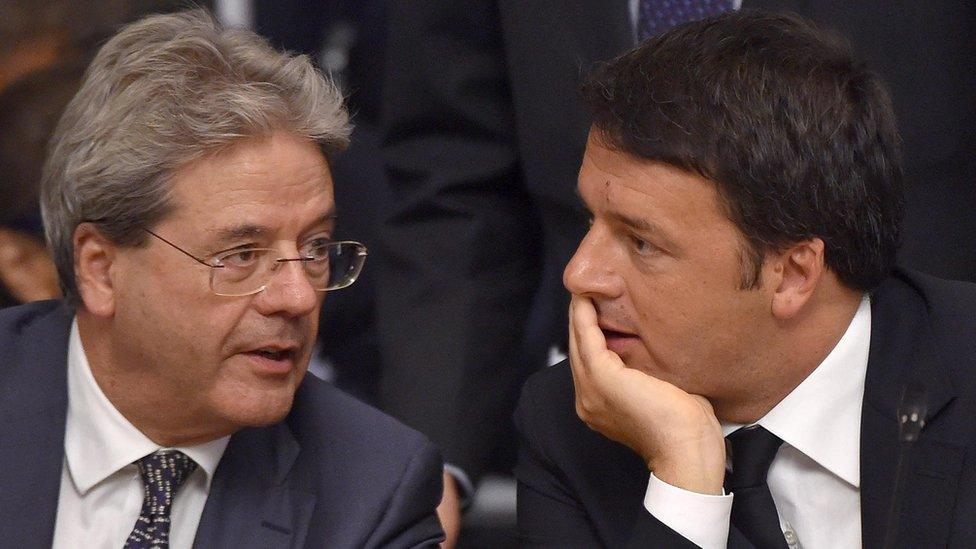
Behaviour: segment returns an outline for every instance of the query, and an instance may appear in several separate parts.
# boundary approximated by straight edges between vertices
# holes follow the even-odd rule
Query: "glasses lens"
[[[212,275],[211,285],[214,292],[220,295],[234,296],[239,295],[247,295],[261,289],[271,277],[276,254],[276,250],[268,249],[251,249],[232,250],[214,258],[215,267],[211,269]]]
[[[366,257],[366,249],[363,245],[356,242],[345,241],[330,243],[317,253],[308,254],[312,259],[306,262],[306,268],[310,279],[317,290],[334,290],[344,288],[352,284],[360,273]]]
[[[256,293],[267,285],[280,265],[277,252],[272,249],[247,249],[232,251],[214,258],[211,283],[213,291],[219,295],[228,296],[241,296]],[[301,252],[301,262],[312,287],[319,291],[335,290],[349,286],[355,281],[362,269],[366,255],[366,247],[359,243],[350,241],[336,242],[325,242],[304,248]]]

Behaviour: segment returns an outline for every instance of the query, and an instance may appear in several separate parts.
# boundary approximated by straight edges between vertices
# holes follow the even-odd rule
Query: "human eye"
[[[320,260],[327,259],[330,248],[333,242],[328,236],[319,236],[311,239],[302,246],[301,253],[304,257],[308,257],[314,260]]]
[[[655,254],[661,250],[658,247],[641,237],[632,233],[628,235],[628,237],[632,250],[635,254],[643,256]]]
[[[232,268],[243,269],[252,268],[256,266],[266,252],[264,250],[249,248],[243,248],[220,253],[217,259],[217,263],[223,266]]]

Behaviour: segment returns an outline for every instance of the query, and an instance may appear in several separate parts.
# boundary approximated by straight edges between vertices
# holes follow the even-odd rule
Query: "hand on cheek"
[[[706,494],[721,494],[725,468],[725,444],[720,425],[707,399],[686,392],[675,386],[635,369],[626,367],[618,355],[608,349],[604,335],[598,325],[596,311],[590,298],[573,295],[570,307],[570,359],[576,394],[576,407],[578,415],[588,426],[609,438],[627,446],[640,455],[659,479],[679,488]]]

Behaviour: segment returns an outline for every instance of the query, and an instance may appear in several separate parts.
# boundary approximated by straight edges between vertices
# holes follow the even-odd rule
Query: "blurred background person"
[[[125,23],[152,12],[175,11],[186,3],[176,0],[0,0],[0,307],[60,296],[56,273],[44,242],[38,205],[38,186],[48,138],[67,103],[76,91],[85,68],[100,44]]]
[[[56,272],[50,256],[45,246],[38,205],[38,187],[48,139],[65,107],[78,88],[84,66],[78,63],[53,67],[29,73],[0,91],[0,207],[0,307],[56,297],[60,295]]]

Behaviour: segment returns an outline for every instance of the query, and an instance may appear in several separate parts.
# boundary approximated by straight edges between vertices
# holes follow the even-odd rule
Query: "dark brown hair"
[[[659,161],[698,174],[714,182],[730,217],[748,241],[742,287],[757,287],[764,253],[816,236],[824,241],[827,266],[848,286],[869,291],[893,269],[903,213],[903,187],[898,135],[889,97],[879,77],[854,58],[849,44],[793,15],[747,10],[686,24],[651,39],[634,50],[598,67],[585,81],[582,91],[602,140],[613,149],[641,158]]]

